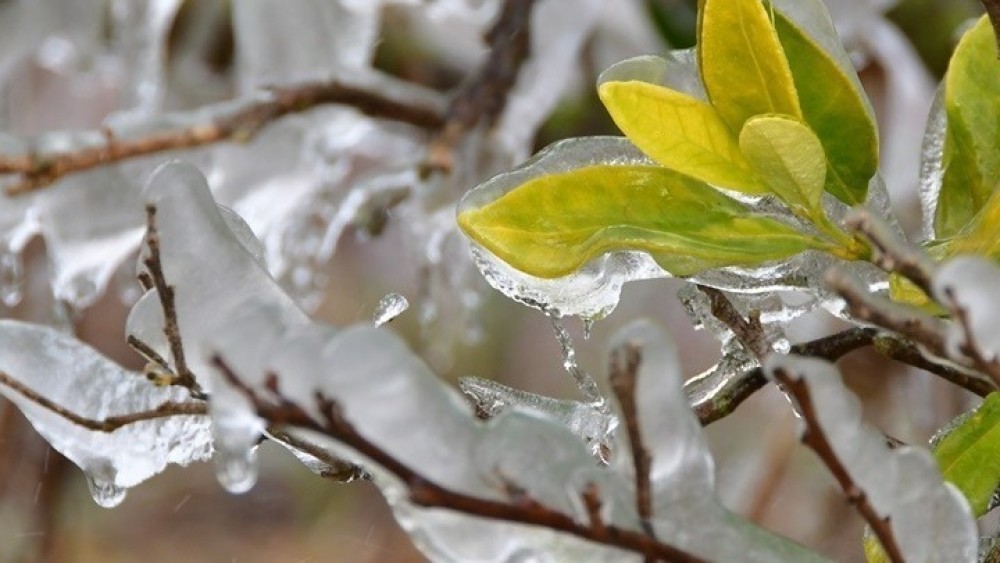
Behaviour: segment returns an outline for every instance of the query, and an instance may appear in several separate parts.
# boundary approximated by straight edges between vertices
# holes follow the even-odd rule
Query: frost
[[[845,388],[835,367],[830,363],[817,359],[771,356],[764,366],[769,379],[779,380],[779,369],[791,381],[803,383],[820,429],[831,446],[833,455],[843,464],[852,482],[859,488],[880,518],[887,520],[905,561],[975,561],[978,547],[978,535],[975,520],[962,494],[951,483],[945,483],[930,452],[923,448],[908,446],[891,449],[880,432],[862,423],[860,401]]]
[[[985,360],[990,362],[1000,358],[1000,315],[997,310],[996,292],[1000,284],[1000,270],[989,260],[975,256],[960,256],[944,263],[934,277],[932,288],[936,299],[942,304],[953,304],[963,312],[968,329],[968,335],[962,322],[956,320],[948,326],[947,345],[953,357],[962,357],[965,344],[973,344],[983,355]],[[968,341],[970,336],[974,342]]]
[[[158,387],[147,381],[142,374],[125,370],[78,341],[51,328],[10,320],[0,320],[0,371],[54,403],[79,416],[99,421],[109,417],[151,410],[168,401],[182,402],[189,399],[187,392],[181,389]],[[175,416],[137,422],[108,433],[94,431],[80,426],[26,398],[15,390],[0,383],[0,393],[17,405],[36,429],[53,447],[75,463],[87,474],[89,485],[96,501],[103,506],[112,506],[121,502],[127,489],[162,471],[169,463],[184,465],[212,457],[212,444],[208,418],[204,416]]]

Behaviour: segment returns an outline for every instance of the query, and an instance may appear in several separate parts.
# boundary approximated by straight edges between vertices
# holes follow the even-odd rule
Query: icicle
[[[256,447],[252,447],[247,449],[222,447],[218,446],[215,456],[216,477],[222,487],[232,494],[241,494],[250,490],[256,482],[258,474],[258,469]]]
[[[583,337],[585,340],[589,340],[591,336],[593,327],[595,323],[595,319],[591,318],[583,318]]]
[[[389,293],[381,299],[373,316],[373,324],[376,326],[381,326],[395,319],[409,308],[409,303],[405,296],[397,293]]]
[[[563,367],[569,373],[588,402],[592,403],[595,408],[606,409],[606,400],[601,394],[595,380],[582,368],[578,364],[576,358],[576,352],[571,338],[559,316],[549,315],[551,321],[561,348],[563,359]]]
[[[18,304],[22,298],[24,277],[23,266],[20,255],[9,248],[9,246],[5,244],[0,247],[0,300],[8,307],[12,307]]]
[[[98,505],[104,508],[112,508],[118,506],[124,499],[127,493],[127,489],[115,485],[113,478],[109,480],[87,471],[86,476],[86,480],[91,496]]]

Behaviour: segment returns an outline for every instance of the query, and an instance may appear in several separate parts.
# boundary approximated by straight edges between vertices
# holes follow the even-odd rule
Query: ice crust
[[[960,491],[952,485],[943,481],[935,460],[927,449],[915,446],[906,446],[890,449],[882,433],[862,422],[860,401],[845,387],[836,367],[822,360],[789,356],[772,356],[764,365],[769,378],[774,379],[776,370],[784,370],[793,380],[805,383],[820,426],[838,459],[843,463],[853,482],[859,487],[880,517],[887,518],[905,561],[976,561],[979,540],[975,518]]]
[[[0,370],[50,401],[79,416],[98,421],[109,417],[151,410],[168,401],[181,402],[191,400],[186,390],[154,386],[141,374],[124,369],[81,342],[52,328],[3,318],[0,322]],[[80,426],[24,397],[13,389],[0,384],[0,392],[23,412],[37,431],[57,450],[71,460],[86,473],[95,501],[103,506],[115,506],[124,499],[125,491],[160,472],[169,464],[185,465],[210,458],[213,452],[209,419],[203,415],[177,416],[133,423],[109,433],[90,430]]]

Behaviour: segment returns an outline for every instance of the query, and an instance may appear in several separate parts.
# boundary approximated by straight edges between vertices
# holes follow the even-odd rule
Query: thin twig
[[[20,179],[6,188],[7,196],[18,195],[39,189],[66,175],[136,157],[178,149],[191,148],[227,140],[247,141],[263,127],[287,115],[304,111],[325,104],[347,105],[374,117],[389,119],[436,131],[445,122],[438,108],[412,102],[335,81],[313,82],[270,88],[268,96],[228,112],[220,105],[220,116],[208,122],[156,132],[134,139],[119,139],[112,135],[105,135],[105,145],[53,154],[0,155],[0,174],[18,174]],[[211,114],[211,106],[200,110]]]
[[[981,0],[981,2],[984,7],[992,25],[997,44],[998,44],[998,58],[1000,58],[1000,0]]]
[[[945,365],[931,361],[913,344],[896,337],[881,335],[874,340],[874,348],[886,357],[924,370],[971,392],[979,396],[984,397],[997,389],[991,380],[955,367]]]
[[[848,500],[858,511],[869,525],[891,561],[899,563],[903,561],[902,555],[887,519],[880,517],[869,501],[865,492],[853,480],[844,464],[836,454],[818,420],[816,410],[807,384],[801,379],[795,377],[782,368],[774,369],[775,378],[794,399],[798,407],[798,412],[806,426],[801,440],[816,453],[831,472],[841,487]]]
[[[357,480],[371,480],[371,475],[360,466],[356,464],[334,457],[330,453],[314,444],[290,434],[277,426],[269,426],[267,430],[272,437],[310,455],[324,462],[329,467],[321,472],[320,476],[342,483],[347,483]]]
[[[0,370],[0,383],[12,389],[28,400],[64,418],[77,425],[90,430],[109,433],[131,424],[138,422],[174,416],[189,415],[207,415],[207,403],[199,401],[195,402],[180,402],[168,401],[150,410],[109,417],[100,420],[90,419],[79,415],[46,398]]]
[[[700,562],[704,560],[670,545],[659,542],[645,534],[609,525],[594,526],[577,522],[572,516],[544,506],[523,492],[510,502],[482,498],[450,490],[435,483],[367,439],[346,419],[337,403],[317,392],[315,399],[323,420],[317,421],[298,406],[284,399],[274,402],[263,401],[260,396],[237,376],[221,357],[215,356],[211,362],[229,383],[244,393],[253,404],[258,415],[269,421],[278,420],[282,423],[313,430],[339,441],[386,470],[407,486],[410,501],[417,506],[446,509],[477,517],[537,526],[565,533],[600,544],[634,552],[651,559],[687,563]]]
[[[505,0],[498,16],[485,38],[489,48],[489,54],[477,73],[464,83],[450,104],[443,123],[429,147],[424,171],[450,171],[454,164],[453,149],[465,133],[481,122],[491,127],[503,111],[510,91],[516,82],[521,65],[527,57],[529,49],[529,22],[534,0]]]
[[[754,368],[734,377],[727,374],[725,379],[721,381],[705,375],[692,378],[685,384],[684,389],[701,424],[707,425],[727,416],[754,393],[765,386],[768,380],[760,368]],[[791,354],[835,361],[848,353],[871,344],[877,332],[874,328],[853,327],[838,333],[811,341],[793,345],[790,350]]]
[[[872,261],[875,265],[889,273],[898,273],[911,281],[928,296],[933,295],[931,287],[934,268],[934,263],[924,252],[900,239],[878,218],[866,209],[853,210],[845,220],[846,226],[858,231],[868,239],[874,250]]]
[[[1000,388],[1000,363],[996,357],[987,358],[978,344],[971,326],[968,311],[958,301],[952,287],[945,287],[944,292],[947,306],[955,322],[961,326],[964,339],[960,349],[963,354],[972,360],[976,367],[991,378],[996,386]]]
[[[650,474],[652,459],[642,439],[635,394],[639,366],[641,362],[641,350],[635,345],[627,344],[612,351],[610,363],[610,383],[622,411],[632,455],[635,477],[635,496],[636,508],[644,529],[649,536],[655,537],[652,524],[652,498]]]
[[[771,344],[767,342],[766,337],[757,315],[753,314],[746,320],[721,290],[709,286],[699,285],[696,287],[709,298],[712,314],[726,325],[735,335],[738,340],[761,362],[773,351]]]
[[[149,362],[156,365],[160,368],[164,370],[172,373],[172,369],[167,361],[155,351],[152,347],[133,335],[129,335],[126,340],[129,347],[139,354]]]
[[[152,279],[163,311],[164,325],[163,331],[170,348],[173,361],[175,380],[167,383],[187,388],[200,397],[205,396],[194,375],[187,366],[182,339],[179,327],[175,302],[174,286],[168,284],[163,271],[160,252],[159,235],[156,226],[156,207],[150,204],[146,207],[147,219],[147,226],[146,243],[150,254],[143,261],[148,273]]]

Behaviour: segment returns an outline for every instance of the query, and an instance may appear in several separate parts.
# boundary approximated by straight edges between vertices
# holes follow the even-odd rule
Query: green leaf
[[[775,27],[789,64],[804,120],[820,139],[829,164],[825,190],[848,205],[860,205],[866,200],[869,181],[878,168],[878,138],[877,127],[863,96],[856,83],[824,49],[780,12],[775,12]]]
[[[767,11],[760,0],[700,0],[698,27],[698,58],[703,81],[711,102],[734,133],[740,131],[745,121],[751,117],[762,114],[785,114],[801,118],[798,98],[789,65]]]
[[[748,120],[740,133],[739,140],[740,149],[772,191],[788,204],[798,215],[805,217],[821,216],[823,212],[820,204],[826,176],[826,158],[820,141],[808,127],[795,120],[782,116],[765,115],[754,117]]]
[[[946,257],[955,256],[962,254],[971,254],[995,258],[1000,258],[1000,191],[994,191],[989,196],[985,203],[972,220],[952,239],[944,242]]]
[[[751,167],[740,152],[733,135],[710,104],[661,86],[640,81],[612,82],[603,83],[599,88],[600,97],[617,125],[629,139],[646,154],[666,167],[712,184],[748,193],[763,193],[765,189],[756,178]]]
[[[1000,486],[1000,394],[995,392],[987,396],[981,406],[938,443],[934,450],[934,455],[938,462],[944,479],[953,484],[964,494],[977,518],[985,513],[991,498]]]
[[[464,232],[510,266],[535,277],[552,278],[568,275],[596,257],[615,250],[638,250],[647,252],[666,270],[676,276],[692,275],[707,269],[732,265],[754,265],[771,260],[785,258],[811,248],[826,248],[826,244],[773,219],[753,215],[745,206],[701,182],[661,167],[639,165],[621,166],[597,165],[531,179],[482,207],[461,212],[457,221]]]
[[[963,36],[954,53],[945,80],[944,99],[947,123],[944,145],[942,186],[938,201],[935,225],[937,238],[947,238],[959,232],[985,204],[1000,177],[1000,105],[1000,65],[997,61],[997,45],[989,19],[984,15],[975,26]]]

